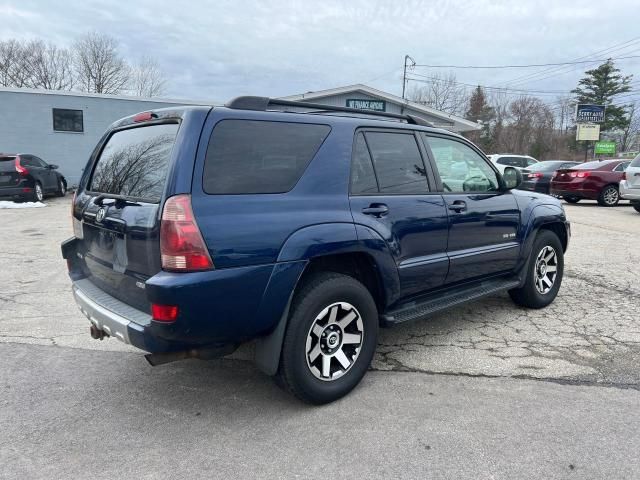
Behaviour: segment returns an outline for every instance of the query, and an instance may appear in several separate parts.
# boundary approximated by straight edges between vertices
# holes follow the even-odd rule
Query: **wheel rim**
[[[60,191],[63,196],[66,192],[66,188],[64,183],[61,179],[60,182]]]
[[[36,184],[35,187],[35,192],[36,198],[38,201],[42,201],[43,197],[43,194],[41,186],[38,184]]]
[[[616,203],[618,199],[618,190],[612,187],[610,187],[605,190],[603,196],[605,203],[611,205]]]
[[[308,332],[306,343],[306,357],[308,368],[315,377],[323,381],[331,381],[341,377],[355,364],[361,350],[364,337],[363,320],[357,309],[348,302],[338,302],[328,306],[317,315]]]
[[[537,291],[542,294],[548,293],[553,287],[556,281],[558,265],[558,257],[554,248],[550,246],[545,246],[539,253],[536,259],[534,273],[534,278]]]

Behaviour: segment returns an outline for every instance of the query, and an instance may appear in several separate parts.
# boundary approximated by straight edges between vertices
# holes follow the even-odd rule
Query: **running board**
[[[513,277],[490,280],[486,280],[476,284],[462,286],[448,291],[436,292],[417,300],[403,304],[396,308],[391,310],[380,316],[381,325],[386,327],[412,320],[421,319],[440,311],[465,303],[496,293],[512,289],[520,286],[520,280]]]

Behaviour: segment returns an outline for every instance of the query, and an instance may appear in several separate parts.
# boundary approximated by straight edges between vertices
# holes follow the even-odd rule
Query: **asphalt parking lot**
[[[188,361],[154,368],[147,365],[140,352],[110,339],[100,342],[89,338],[88,323],[73,302],[58,243],[71,235],[69,198],[47,200],[47,208],[0,211],[0,432],[0,478],[99,478],[199,476],[204,472],[215,478],[325,478],[336,475],[375,478],[634,478],[640,477],[640,371],[640,248],[640,215],[627,205],[606,209],[589,202],[565,206],[573,229],[563,285],[555,303],[540,312],[515,307],[504,294],[442,313],[429,320],[382,330],[373,370],[350,396],[323,408],[305,407],[283,393],[244,360],[251,356],[251,345],[227,359],[209,362]]]

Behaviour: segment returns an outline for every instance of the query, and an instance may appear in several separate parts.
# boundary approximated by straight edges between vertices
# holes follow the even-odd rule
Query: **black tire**
[[[66,183],[63,178],[58,178],[58,187],[56,191],[56,196],[60,197],[64,197],[66,194],[67,187]]]
[[[609,207],[613,207],[618,205],[620,198],[619,194],[618,187],[614,185],[608,185],[601,191],[597,201],[600,206]]]
[[[563,198],[567,203],[574,204],[578,203],[580,200],[580,198],[572,196],[564,196]]]
[[[279,369],[276,375],[276,383],[302,400],[312,404],[325,404],[336,400],[347,394],[361,381],[372,361],[377,343],[378,325],[378,314],[375,302],[367,288],[354,278],[333,272],[321,272],[307,279],[293,299],[281,354]],[[319,327],[318,322],[323,312],[331,312],[336,304],[355,307],[356,319],[341,330],[343,336],[349,328],[362,328],[359,347],[347,345],[346,337],[339,336],[339,350],[350,349],[352,362],[338,378],[330,379],[332,375],[341,371],[343,367],[335,356],[328,361],[336,371],[323,380],[318,377],[324,375],[318,368],[314,374],[309,358],[316,347],[320,350],[322,339],[331,323],[329,319],[324,327]],[[313,343],[312,333],[316,326],[320,329],[324,328],[322,335],[318,334],[314,347],[307,350]],[[332,356],[318,353],[316,358],[324,365],[324,357]],[[333,325],[338,325],[338,317],[334,317]],[[329,346],[326,342],[323,348]]]
[[[640,204],[636,203],[635,203],[632,205],[635,210],[639,213],[640,213]]]
[[[542,230],[537,234],[525,271],[526,276],[524,285],[517,289],[510,290],[509,293],[513,301],[517,304],[525,307],[537,309],[547,307],[556,297],[561,285],[564,269],[564,262],[563,249],[560,240],[556,234],[548,230]],[[549,248],[553,249],[557,259],[555,263],[556,269],[556,275],[549,290],[543,293],[538,288],[537,284],[540,272],[538,265],[539,256]],[[551,264],[545,264],[545,272]],[[545,288],[549,285],[543,284]]]
[[[30,201],[35,202],[42,202],[44,199],[44,191],[41,184],[39,184],[41,183],[36,181]]]

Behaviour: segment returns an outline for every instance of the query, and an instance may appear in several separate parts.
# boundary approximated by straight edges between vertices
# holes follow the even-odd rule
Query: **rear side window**
[[[378,186],[370,155],[363,134],[359,133],[356,138],[353,155],[351,175],[351,193],[355,195],[364,195],[378,192]]]
[[[516,157],[501,157],[497,162],[498,164],[516,167],[520,167],[524,166],[524,165],[520,158]]]
[[[624,162],[615,167],[614,171],[618,172],[625,171],[626,169],[630,164],[630,162]]]
[[[4,156],[0,157],[0,172],[16,171],[15,170],[15,156]]]
[[[208,147],[204,169],[203,186],[204,191],[209,194],[235,194],[284,193],[292,189],[299,179],[330,131],[330,127],[326,125],[263,121],[239,120],[225,120],[218,123],[214,129]]]
[[[380,192],[384,194],[421,194],[429,191],[425,167],[415,138],[413,134],[378,132],[366,132],[366,138],[373,160],[375,170],[379,184]]]
[[[172,123],[133,128],[117,131],[110,136],[96,164],[90,183],[89,190],[95,192],[137,198],[151,202],[158,202],[161,198],[166,180],[167,171],[172,149],[179,125]]]

